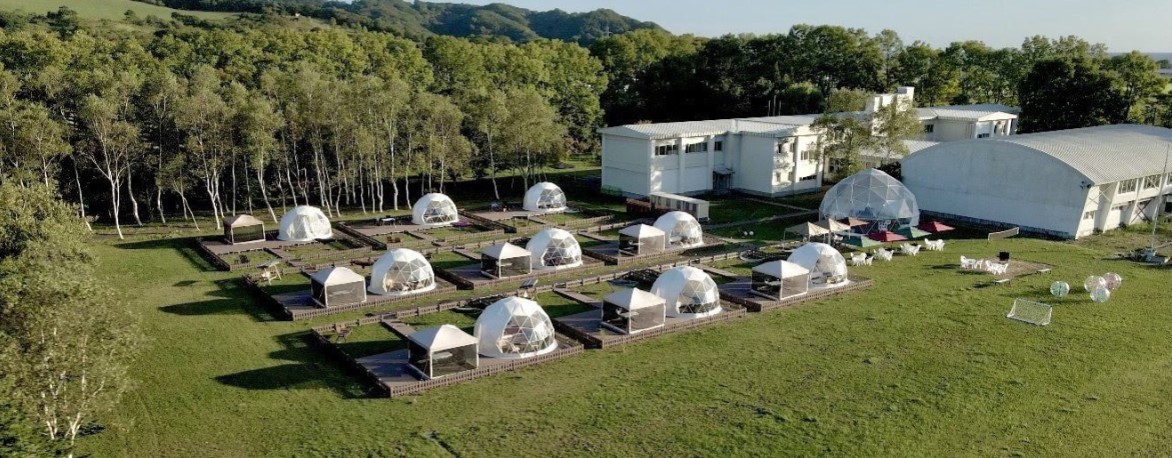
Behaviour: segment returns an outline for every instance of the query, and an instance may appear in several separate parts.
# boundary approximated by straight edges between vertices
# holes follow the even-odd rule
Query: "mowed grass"
[[[148,344],[130,372],[138,381],[114,415],[99,420],[106,430],[79,440],[80,451],[95,456],[329,456],[446,455],[448,450],[463,456],[554,455],[646,456],[725,455],[945,456],[1072,455],[1084,456],[1165,455],[1172,453],[1172,352],[1172,294],[1166,289],[1172,270],[1101,259],[1111,248],[1016,238],[1000,242],[950,240],[946,250],[851,270],[877,282],[871,290],[650,340],[621,349],[598,351],[405,399],[368,398],[358,378],[305,340],[307,326],[357,318],[362,312],[297,323],[275,321],[235,284],[234,274],[210,271],[184,240],[95,245],[104,278],[123,293],[124,305],[141,315]],[[1019,278],[1004,286],[980,287],[989,277],[955,269],[958,256],[989,257],[1005,249],[1017,258],[1054,265],[1053,273]],[[1126,279],[1109,303],[1096,305],[1079,292],[1055,301],[1045,290],[1057,278],[1078,286],[1086,275],[1117,271]],[[1039,328],[1004,318],[1015,296],[1055,303],[1053,325]],[[395,347],[376,326],[350,340],[371,353]]]
[[[119,20],[123,18],[126,11],[130,10],[135,12],[138,16],[144,18],[148,15],[153,15],[163,19],[169,19],[172,13],[176,12],[210,20],[216,20],[230,17],[235,14],[228,13],[193,11],[185,11],[128,0],[0,0],[0,10],[20,10],[28,13],[43,14],[50,11],[55,11],[61,6],[66,6],[76,11],[81,18],[86,19],[98,20],[102,19]]]

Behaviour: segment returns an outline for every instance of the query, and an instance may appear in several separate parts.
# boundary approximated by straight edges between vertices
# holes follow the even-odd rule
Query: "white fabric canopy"
[[[513,296],[500,299],[485,309],[475,323],[474,334],[478,340],[480,354],[488,357],[506,359],[517,359],[535,356],[551,352],[557,349],[558,345],[551,320],[539,304],[531,300]]]
[[[534,185],[528,189],[524,197],[523,206],[523,210],[534,212],[549,212],[564,211],[566,208],[566,200],[565,195],[561,188],[554,184],[549,182],[541,182]]]
[[[835,249],[829,245],[821,243],[808,243],[796,249],[788,258],[788,261],[807,269],[814,275],[827,274],[844,277],[847,273],[847,265],[844,257]]]
[[[721,312],[719,291],[716,284],[706,272],[690,266],[681,266],[667,270],[656,279],[650,291],[665,300],[667,307],[667,316],[672,317],[697,318],[713,315]]]
[[[576,267],[582,265],[582,251],[574,235],[564,230],[556,228],[547,228],[540,231],[531,238],[526,246],[531,258],[531,269],[555,269]]]
[[[347,267],[331,267],[319,271],[311,275],[311,279],[323,285],[328,286],[361,282],[365,283],[365,278]]]
[[[752,269],[755,272],[763,273],[780,279],[798,277],[809,274],[811,271],[798,264],[784,260],[776,260],[758,265]]]
[[[418,225],[439,226],[450,225],[458,220],[458,211],[453,201],[448,196],[438,193],[428,193],[417,200],[413,208],[413,214],[412,223]]]
[[[329,220],[323,212],[316,207],[308,206],[296,206],[283,215],[280,221],[278,239],[284,241],[296,241],[301,242],[322,239],[328,239],[333,237],[332,228]]]
[[[629,226],[624,228],[619,231],[620,234],[634,237],[639,239],[666,235],[664,231],[652,226],[644,224],[636,224],[638,225]]]
[[[425,257],[417,251],[401,248],[390,250],[379,258],[373,265],[371,271],[371,279],[368,291],[373,294],[388,295],[402,295],[419,293],[436,289],[435,275],[432,267]]]
[[[257,225],[263,225],[262,221],[248,214],[240,214],[226,219],[223,224],[228,227],[239,227]]]
[[[629,310],[635,310],[665,304],[665,300],[657,295],[635,288],[629,288],[620,291],[614,292],[604,297],[604,301],[609,302]]]
[[[416,332],[409,336],[410,340],[425,348],[431,353],[457,348],[469,345],[476,345],[478,340],[457,327],[449,324],[445,324],[440,326],[429,328]]]
[[[530,257],[530,252],[529,251],[516,245],[506,242],[505,243],[491,246],[483,250],[482,253],[496,259],[510,259],[518,257]]]
[[[813,223],[806,222],[787,228],[786,231],[792,233],[800,235],[804,237],[812,237],[825,235],[831,232],[825,226],[817,225]]]

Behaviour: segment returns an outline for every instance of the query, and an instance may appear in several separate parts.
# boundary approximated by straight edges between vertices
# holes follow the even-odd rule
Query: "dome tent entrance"
[[[524,275],[531,273],[531,255],[529,251],[513,244],[506,242],[501,244],[491,246],[483,250],[481,258],[481,268],[482,272],[493,278],[500,278]]]
[[[582,265],[582,251],[574,235],[564,230],[556,228],[546,228],[534,235],[527,244],[526,248],[531,255],[531,269],[555,269],[576,267]]]
[[[638,224],[633,226],[629,226],[619,231],[619,248],[620,252],[632,255],[653,254],[665,251],[666,238],[666,234],[660,229],[644,224]]]
[[[783,260],[777,260],[758,265],[752,269],[751,286],[751,291],[755,294],[771,299],[778,300],[783,297],[800,295],[808,292],[811,271],[795,263]]]
[[[717,314],[721,311],[719,290],[716,284],[707,273],[699,269],[688,266],[680,266],[668,270],[661,274],[652,285],[650,292],[666,300],[667,317],[698,318]]]
[[[523,209],[532,212],[556,212],[566,210],[566,198],[564,193],[561,188],[554,184],[549,182],[540,182],[529,188],[524,196]]]
[[[371,279],[368,291],[373,294],[398,296],[419,293],[434,290],[436,286],[433,268],[424,256],[415,250],[399,248],[390,250],[379,258],[373,265],[371,271]]]
[[[280,221],[278,239],[284,241],[308,242],[316,240],[333,238],[332,228],[329,220],[321,210],[312,206],[296,206],[283,215]]]
[[[892,230],[905,226],[916,226],[919,222],[920,211],[915,196],[899,181],[878,169],[870,168],[845,178],[830,189],[824,197],[819,209],[822,218],[835,219],[855,218],[870,223],[860,231],[866,233],[882,230]]]
[[[625,334],[632,334],[664,326],[666,306],[663,298],[637,288],[629,288],[609,294],[603,298],[603,302],[601,326]]]
[[[458,211],[454,203],[448,196],[438,193],[429,193],[417,200],[413,208],[413,224],[431,226],[438,226],[449,225],[459,220]]]
[[[680,211],[672,211],[661,216],[654,222],[654,227],[664,232],[667,237],[667,248],[674,249],[690,248],[703,245],[703,235],[701,227],[697,220],[690,214]]]
[[[241,214],[226,219],[223,224],[225,242],[233,244],[261,241],[265,240],[264,225],[262,221],[250,215],[245,214]]]
[[[321,306],[327,307],[363,303],[367,300],[365,278],[346,267],[331,267],[317,272],[311,275],[311,298]]]
[[[408,365],[426,379],[431,379],[478,368],[479,360],[477,339],[449,323],[440,326],[426,329],[411,334],[408,338]]]
[[[531,300],[513,296],[498,300],[485,309],[476,321],[474,328],[474,335],[478,340],[480,354],[487,357],[502,359],[521,359],[548,353],[557,349],[558,345],[552,322],[541,306]]]
[[[829,245],[821,243],[807,243],[793,251],[787,260],[809,270],[811,283],[816,284],[827,284],[844,283],[847,278],[847,265],[844,257],[835,249]]]

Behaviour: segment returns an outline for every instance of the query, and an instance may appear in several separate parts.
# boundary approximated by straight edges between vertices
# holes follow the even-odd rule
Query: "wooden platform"
[[[436,277],[436,289],[420,293],[400,296],[378,295],[368,293],[366,302],[361,303],[327,307],[319,307],[311,298],[311,293],[308,288],[297,291],[272,295],[272,299],[292,321],[298,320],[389,304],[399,301],[408,301],[419,298],[456,291],[456,286]]]
[[[751,292],[751,282],[746,278],[742,278],[736,281],[718,286],[722,299],[742,305],[752,312],[760,312],[777,308],[788,307],[806,302],[830,297],[871,287],[873,284],[873,280],[856,277],[851,277],[847,282],[834,286],[811,286],[806,293],[787,295],[777,300],[773,300],[758,295]]]
[[[746,316],[746,309],[722,301],[722,311],[718,314],[702,318],[666,318],[665,326],[632,334],[622,334],[601,326],[602,315],[600,310],[593,310],[551,319],[558,331],[581,341],[589,348],[606,348],[620,346],[666,334],[739,318]]]
[[[571,300],[596,308],[602,308],[602,300],[597,300],[590,296],[565,288],[555,288],[553,291],[554,293]]]
[[[490,277],[482,272],[480,262],[445,270],[447,274],[456,276],[470,283],[473,289],[509,282],[516,282],[553,275],[593,268],[601,266],[602,262],[595,259],[583,256],[581,265],[576,267],[546,270],[533,270],[529,274],[499,278]]]

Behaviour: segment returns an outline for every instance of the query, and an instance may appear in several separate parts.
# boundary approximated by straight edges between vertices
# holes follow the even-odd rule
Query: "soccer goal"
[[[1012,237],[1019,235],[1020,227],[1015,227],[1010,229],[996,232],[992,232],[988,234],[988,240],[997,240],[1004,239]]]
[[[1007,315],[1007,318],[1042,326],[1048,325],[1051,321],[1052,315],[1052,307],[1051,305],[1019,298],[1016,298],[1011,309]]]

